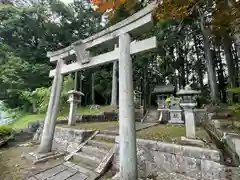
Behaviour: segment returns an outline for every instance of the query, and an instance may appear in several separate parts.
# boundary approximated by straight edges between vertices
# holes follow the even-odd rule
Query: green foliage
[[[13,129],[9,126],[4,126],[6,125],[2,126],[4,125],[0,126],[0,138],[2,138],[6,136],[10,136],[13,132]]]
[[[236,113],[239,113],[240,111],[240,103],[237,103],[233,105],[228,108],[232,110]]]
[[[21,97],[23,98],[30,103],[36,103],[37,112],[39,113],[43,113],[46,112],[48,105],[48,104],[50,97],[51,91],[51,87],[40,87],[42,88],[37,88],[36,90],[32,92],[26,91],[21,91]],[[68,104],[67,103],[67,99],[68,97],[66,96],[67,92],[73,89],[73,81],[70,75],[64,78],[63,87],[63,89],[61,95],[61,102],[60,107],[61,107],[60,111],[64,109]]]
[[[22,112],[21,117],[19,117],[16,121],[9,125],[13,128],[16,129],[22,129],[27,127],[28,123],[29,123],[36,120],[44,120],[45,114],[35,114],[23,113]]]
[[[19,112],[20,116],[18,116],[17,120],[13,122],[10,126],[15,129],[22,129],[26,127],[27,127],[28,123],[29,123],[36,120],[44,120],[46,114],[45,113],[40,113],[36,114],[28,113]],[[90,108],[88,107],[81,107],[78,110],[77,115],[79,111],[80,114],[89,115],[95,115],[99,114],[104,111],[108,111],[110,108],[110,106],[101,106],[100,109],[90,110]],[[58,117],[58,120],[66,120],[68,117],[68,109],[69,107],[67,106],[65,111],[62,110]]]
[[[6,107],[6,104],[2,102],[0,102],[0,110],[2,113],[2,115],[4,119],[10,121],[8,122],[13,122],[18,119],[22,116],[22,111],[21,113],[20,108],[13,108],[13,109]]]
[[[240,111],[240,103],[236,103],[231,106],[228,107],[236,113],[239,113]],[[236,87],[238,88],[231,88],[227,89],[227,92],[236,93],[238,93],[236,94],[240,93],[240,87]]]
[[[28,6],[23,7],[12,5],[11,3],[7,5],[1,4],[0,7],[0,35],[1,39],[0,46],[0,86],[1,90],[0,97],[4,102],[8,108],[21,108],[26,111],[30,111],[32,107],[31,104],[36,101],[39,106],[39,111],[43,112],[47,106],[47,98],[50,94],[50,88],[49,88],[51,82],[48,76],[51,68],[49,60],[46,56],[47,51],[53,51],[66,46],[79,39],[83,39],[98,31],[101,27],[101,14],[94,11],[85,0],[81,1],[74,1],[74,3],[67,5],[57,0],[52,1],[41,1],[33,2]],[[32,94],[35,90],[36,94]]]
[[[240,87],[236,87],[238,88],[231,88],[227,89],[227,92],[236,93],[240,93]]]

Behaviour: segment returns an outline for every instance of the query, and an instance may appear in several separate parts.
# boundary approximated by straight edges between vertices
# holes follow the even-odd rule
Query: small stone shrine
[[[158,109],[167,108],[169,108],[169,104],[166,103],[166,100],[170,95],[171,99],[174,97],[173,95],[175,91],[175,87],[171,84],[167,84],[169,85],[159,85],[155,87],[153,92],[151,93],[154,94],[158,97],[157,98]]]
[[[67,93],[68,97],[69,95],[69,99],[67,100],[70,104],[69,116],[68,121],[68,125],[70,126],[75,124],[76,122],[76,114],[77,104],[80,104],[81,102],[81,96],[85,95],[81,92],[73,90],[72,90],[68,92]]]
[[[162,122],[168,122],[170,118],[169,116],[170,104],[169,105],[166,101],[169,96],[170,96],[170,99],[174,99],[174,97],[173,95],[175,91],[175,87],[171,84],[167,84],[169,85],[159,85],[155,87],[153,92],[151,93],[154,94],[157,96],[157,100],[158,110],[160,112],[159,121]]]

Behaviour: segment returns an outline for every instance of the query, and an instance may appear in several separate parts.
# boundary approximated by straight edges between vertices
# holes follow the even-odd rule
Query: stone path
[[[50,168],[29,177],[28,180],[66,180],[86,180],[90,178],[91,176],[91,180],[93,177],[89,174],[85,174],[80,171],[76,165],[72,164],[64,163],[65,164],[60,164],[56,166]],[[98,176],[96,173],[95,176]]]

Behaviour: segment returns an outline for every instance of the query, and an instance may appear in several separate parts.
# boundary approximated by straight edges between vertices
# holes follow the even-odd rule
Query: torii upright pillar
[[[39,153],[46,153],[50,152],[52,148],[52,144],[54,135],[55,127],[57,116],[59,110],[60,98],[63,80],[63,76],[60,72],[63,64],[64,63],[62,59],[59,59],[57,63],[56,71],[56,75],[54,76],[53,83],[52,85],[50,98],[48,106],[47,113],[45,119],[44,126],[41,139],[41,143],[38,150]]]
[[[125,34],[119,36],[119,94],[119,108],[120,142],[120,180],[137,180],[137,164],[136,143],[136,133],[134,109],[133,87],[132,66],[132,61],[130,55],[130,43],[131,43],[129,34],[125,33]]]

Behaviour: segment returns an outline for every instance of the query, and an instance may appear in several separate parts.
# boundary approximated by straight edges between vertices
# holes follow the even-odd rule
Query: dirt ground
[[[1,148],[0,151],[0,170],[1,174],[0,179],[3,180],[25,180],[30,174],[35,173],[45,169],[53,165],[57,164],[61,162],[60,159],[57,159],[49,161],[48,162],[35,165],[33,165],[31,161],[25,158],[25,155],[29,153],[29,152],[33,152],[37,150],[37,146],[36,145],[29,147],[21,147],[13,146],[6,145],[6,146]]]

